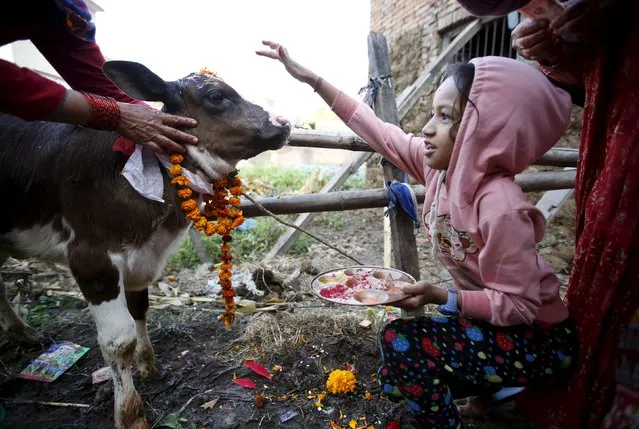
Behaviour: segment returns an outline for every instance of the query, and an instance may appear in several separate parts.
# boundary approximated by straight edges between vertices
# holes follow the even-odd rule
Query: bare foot
[[[462,399],[455,401],[459,412],[461,416],[469,418],[475,418],[475,419],[484,417],[491,408],[491,396],[475,396]]]

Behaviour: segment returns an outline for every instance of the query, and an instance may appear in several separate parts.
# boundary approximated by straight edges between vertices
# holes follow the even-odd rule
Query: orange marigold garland
[[[172,154],[169,159],[172,164],[168,171],[173,176],[172,183],[178,186],[177,194],[182,200],[181,207],[187,218],[192,221],[196,229],[203,232],[208,236],[219,234],[222,238],[223,243],[221,247],[220,259],[222,263],[220,267],[219,277],[225,304],[225,313],[219,318],[226,327],[230,328],[235,319],[234,291],[232,285],[232,257],[230,253],[232,239],[230,235],[231,231],[241,225],[245,219],[241,210],[236,207],[240,204],[239,196],[243,193],[241,179],[234,173],[229,174],[227,178],[219,180],[213,183],[214,195],[202,195],[205,205],[202,212],[198,209],[196,200],[192,198],[193,192],[188,186],[189,182],[187,178],[181,174],[183,170],[181,164],[184,159],[182,155]]]

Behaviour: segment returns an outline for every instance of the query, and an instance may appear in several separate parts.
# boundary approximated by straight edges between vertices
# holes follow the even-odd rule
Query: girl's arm
[[[286,49],[280,45],[269,41],[264,41],[263,44],[271,48],[270,50],[258,51],[258,55],[278,60],[283,63],[286,69],[294,78],[310,85],[351,129],[377,151],[399,168],[406,172],[420,182],[425,184],[425,175],[424,156],[425,144],[423,139],[407,134],[398,127],[380,120],[368,106],[348,96],[310,70],[302,66],[291,59]]]
[[[539,265],[536,244],[538,214],[531,210],[520,209],[501,214],[483,221],[479,227],[484,243],[479,255],[479,274],[485,289],[476,291],[461,290],[461,316],[478,318],[489,321],[492,325],[503,326],[533,323],[541,307],[540,286],[543,275]]]

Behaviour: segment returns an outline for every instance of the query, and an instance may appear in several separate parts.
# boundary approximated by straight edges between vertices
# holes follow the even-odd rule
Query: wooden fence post
[[[388,45],[385,37],[381,33],[371,32],[368,38],[369,76],[373,78],[388,77],[379,88],[374,104],[374,111],[379,118],[389,123],[399,125],[399,120],[395,92],[392,85],[390,59]],[[390,212],[390,217],[392,252],[395,267],[412,275],[416,280],[420,280],[420,274],[417,249],[413,222],[409,215],[399,208]],[[403,172],[388,161],[384,167],[384,177],[386,182],[403,179]],[[402,315],[419,315],[424,314],[423,309],[408,313],[402,311]]]

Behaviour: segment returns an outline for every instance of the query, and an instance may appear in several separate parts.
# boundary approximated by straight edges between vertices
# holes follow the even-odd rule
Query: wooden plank
[[[342,133],[310,131],[295,129],[292,133],[287,145],[299,147],[311,147],[337,149],[356,151],[372,152],[375,150],[358,136],[352,133]],[[532,163],[532,165],[564,167],[576,167],[578,160],[578,150],[569,148],[552,148],[538,160]]]
[[[361,153],[354,156],[352,160],[348,163],[320,190],[319,194],[331,192],[343,185],[346,180],[359,169],[359,167],[371,157],[373,153]],[[279,255],[286,253],[299,237],[300,231],[293,228],[288,228],[280,237],[277,242],[269,251],[265,257],[266,260],[271,259]],[[311,213],[302,213],[295,221],[294,224],[299,227],[304,228],[309,224],[317,213],[312,211]]]
[[[399,208],[389,213],[389,220],[391,235],[391,251],[394,261],[394,267],[412,275],[416,280],[420,279],[418,255],[414,230],[414,223],[408,214]],[[369,70],[369,77],[391,76],[390,55],[386,39],[381,33],[371,32],[368,38]],[[377,93],[377,97],[374,101],[374,111],[379,118],[388,123],[399,125],[399,119],[394,89],[392,85],[392,80],[388,79],[388,84],[381,85]],[[385,181],[402,180],[404,173],[388,161],[383,167]],[[409,314],[416,315],[423,315],[423,308]]]
[[[418,101],[437,76],[442,67],[449,62],[458,51],[481,29],[485,19],[475,19],[468,24],[442,52],[417,79],[414,83],[405,89],[398,97],[397,101],[399,120],[403,119],[411,109]]]
[[[268,209],[276,214],[286,214],[312,212],[339,211],[372,208],[386,207],[389,201],[388,192],[385,188],[333,192],[325,194],[298,195],[286,197],[276,197],[262,198],[257,200]],[[574,188],[576,174],[575,170],[532,173],[523,173],[516,176],[515,181],[525,192],[533,192],[560,189],[567,189]],[[243,200],[240,207],[247,217],[263,216],[261,212],[250,202]],[[425,195],[423,186],[416,184],[413,188],[419,204],[423,203]]]

